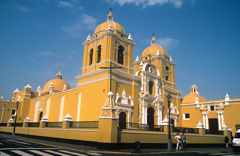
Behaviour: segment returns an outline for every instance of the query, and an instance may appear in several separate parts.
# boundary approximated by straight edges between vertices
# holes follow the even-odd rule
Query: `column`
[[[206,129],[209,129],[208,120],[208,116],[206,112]]]
[[[157,109],[158,107],[158,125],[162,125],[162,106],[158,106]]]
[[[45,114],[49,119],[49,114],[50,106],[51,98],[47,99],[47,101],[46,114]]]
[[[218,124],[219,130],[223,129],[221,127],[221,121],[219,120],[221,120],[220,116],[220,112],[217,112],[218,118]]]
[[[64,105],[65,96],[62,96],[60,102],[60,111],[59,118],[59,122],[63,121]]]
[[[205,114],[201,114],[203,115],[203,122],[204,128],[206,128],[205,121]]]
[[[78,100],[77,113],[77,121],[80,121],[80,117],[81,105],[82,98],[82,94],[81,91],[78,95]]]
[[[222,111],[221,113],[222,125],[224,124],[224,120],[223,113]]]
[[[142,105],[142,124],[146,123],[145,122],[145,107],[143,103]]]
[[[144,124],[147,124],[147,106],[144,106],[144,113],[145,111],[144,115],[145,113],[144,118],[144,122],[145,120]]]
[[[131,117],[131,111],[130,110],[128,111],[127,122],[128,122],[127,127],[130,127]]]

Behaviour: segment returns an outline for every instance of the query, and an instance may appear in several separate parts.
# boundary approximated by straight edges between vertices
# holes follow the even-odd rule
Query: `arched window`
[[[123,46],[119,46],[118,49],[118,63],[123,65],[124,62],[123,61],[124,56],[123,51],[124,53],[124,47]]]
[[[170,68],[166,67],[166,80],[169,80],[169,69]]]
[[[98,55],[97,59],[97,63],[99,63],[101,60],[101,47],[102,49],[101,45],[99,45],[97,51],[97,57]]]
[[[151,80],[149,83],[149,94],[152,95],[153,91],[153,82]]]
[[[92,63],[93,55],[93,49],[90,50],[89,59],[89,65],[93,64]]]

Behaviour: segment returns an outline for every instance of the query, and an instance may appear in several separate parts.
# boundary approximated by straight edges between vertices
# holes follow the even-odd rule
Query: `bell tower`
[[[91,35],[89,34],[87,38],[83,44],[84,46],[84,52],[83,61],[82,74],[83,74],[99,70],[100,67],[109,67],[111,63],[111,67],[121,67],[120,70],[131,75],[133,71],[133,48],[135,44],[130,34],[128,36],[125,32],[124,28],[118,23],[113,20],[113,15],[110,9],[109,15],[108,13],[107,17],[107,21],[97,26],[96,31]]]
[[[113,100],[117,108],[116,111],[117,114],[124,110],[126,114],[126,121],[130,122],[134,119],[137,123],[138,101],[138,88],[140,84],[140,79],[133,75],[133,48],[135,44],[130,34],[126,34],[124,28],[118,23],[113,20],[113,15],[111,9],[109,13],[108,13],[106,21],[96,27],[95,32],[87,37],[83,44],[84,48],[83,63],[82,70],[82,74],[76,77],[78,81],[78,91],[81,92],[81,100],[79,103],[82,108],[93,109],[97,112],[90,114],[86,112],[86,116],[92,115],[95,118],[101,116],[102,118],[101,112],[103,104],[105,107],[106,98]],[[82,120],[86,120],[83,117]],[[81,104],[82,100],[84,102]],[[134,113],[134,117],[132,116]]]

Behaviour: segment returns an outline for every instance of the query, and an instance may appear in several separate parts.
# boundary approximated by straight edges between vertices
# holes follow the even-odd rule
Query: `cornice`
[[[80,83],[79,82],[77,86],[80,86],[88,84],[97,82],[105,80],[109,80],[110,78],[110,76],[107,76],[103,77],[87,81]],[[140,84],[132,82],[131,82],[117,78],[117,77],[112,76],[111,78],[113,78],[111,79],[121,83],[133,86],[137,86],[137,88]]]
[[[197,104],[199,105],[203,104],[204,105],[213,104],[217,104],[227,102],[231,103],[229,102],[240,102],[240,100],[230,100],[228,101],[222,100],[218,101],[216,101],[210,102],[212,101],[208,102],[201,102]],[[187,104],[182,104],[179,106],[188,106],[197,105],[194,103],[191,103]],[[240,103],[235,103],[237,104],[233,103],[232,104],[228,104],[227,106],[232,105],[236,105],[240,104]],[[224,105],[225,107],[225,104]]]
[[[118,35],[111,31],[106,31],[106,32],[99,36],[92,39],[88,41],[86,40],[83,44],[84,46],[88,44],[90,44],[94,42],[107,36],[115,37],[118,41],[124,42],[126,44],[130,44],[131,46],[135,46],[135,44],[133,40],[127,40],[118,36]]]
[[[143,60],[142,59],[142,57],[139,62],[137,62],[133,63],[139,65],[141,61],[141,60],[142,60],[143,63],[146,62],[153,61],[157,59],[159,59],[166,63],[168,63],[175,66],[177,64],[175,62],[171,61],[168,60],[158,55],[152,55],[151,54],[152,58],[145,60]]]
[[[74,77],[78,80],[86,78],[97,75],[105,73],[110,72],[110,69],[100,69],[98,70],[84,74]],[[140,81],[140,78],[137,76],[131,75],[120,70],[112,70],[112,74],[113,73],[117,75],[121,76],[125,78],[133,80]]]
[[[182,92],[182,91],[174,89],[171,88],[167,86],[163,86],[163,90],[164,89],[169,92],[177,94],[181,94]]]

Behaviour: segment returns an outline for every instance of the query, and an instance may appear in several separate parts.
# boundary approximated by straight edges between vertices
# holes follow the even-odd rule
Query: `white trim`
[[[78,80],[91,77],[92,76],[99,75],[105,73],[110,72],[110,69],[101,69],[91,72],[76,76],[74,77]],[[121,76],[125,78],[129,78],[128,79],[139,81],[138,80],[140,81],[140,77],[136,76],[132,75],[134,74],[129,74],[124,72],[120,70],[112,70],[112,74],[113,73],[117,75]]]
[[[88,84],[97,82],[105,80],[109,80],[110,78],[110,76],[107,76],[103,77],[95,79],[89,81],[81,82],[83,83],[78,83],[77,87],[78,86],[80,86]],[[121,83],[133,86],[139,86],[139,84],[135,83],[120,79],[116,77],[112,76],[112,80],[114,80]]]
[[[214,104],[223,103],[226,101],[224,100],[220,101],[216,101],[210,102],[212,101],[208,102],[210,101],[206,102],[202,102],[198,104],[200,105],[201,104]],[[240,100],[229,100],[228,102],[229,104],[226,106],[233,105],[240,105],[240,103],[236,103],[230,104],[231,101],[232,102],[240,102]],[[197,105],[195,103],[192,103],[188,104],[182,104],[179,106],[184,106]]]
[[[43,98],[54,95],[60,94],[71,91],[76,90],[77,90],[77,88],[73,88],[68,90],[55,93],[53,93],[42,96],[41,96],[31,99],[34,100],[32,99],[36,100],[34,99],[39,99]],[[46,92],[43,92],[40,94],[48,92],[47,90]]]
[[[78,95],[78,101],[77,114],[77,120],[75,121],[80,121],[80,116],[81,104],[82,98],[82,94],[81,91]]]
[[[155,58],[153,54],[151,58],[146,60],[145,59],[144,60],[142,56],[140,59],[140,61],[141,59],[143,63],[146,62],[150,61],[148,60],[152,61],[160,59],[161,60],[165,63],[171,64],[172,65],[176,65],[176,63],[172,61],[170,61],[161,56],[157,55],[155,55]],[[138,64],[140,63],[135,63]]]
[[[115,37],[116,41],[121,41],[125,43],[123,44],[132,45],[130,46],[135,46],[135,44],[133,40],[128,40],[124,39],[121,37],[120,37],[114,33],[113,32],[115,31],[120,32],[118,33],[128,36],[124,33],[123,33],[120,31],[116,29],[115,29],[111,31],[109,31],[105,30],[94,33],[93,36],[94,36],[100,32],[104,32],[103,34],[88,41],[86,40],[83,44],[84,46],[88,44],[90,44],[96,41],[97,41],[102,38],[109,37],[109,36],[112,37],[112,36]]]
[[[118,120],[118,117],[110,117],[104,116],[100,116],[99,119],[109,119]]]
[[[88,84],[97,82],[105,80],[107,80],[111,77],[110,76],[106,76],[104,77],[103,77],[95,79],[89,81],[81,82],[83,83],[78,83],[77,86],[80,86]]]
[[[64,111],[63,113],[64,109],[65,95],[61,97],[60,103],[60,107],[59,120],[60,122],[63,121],[63,115]]]

